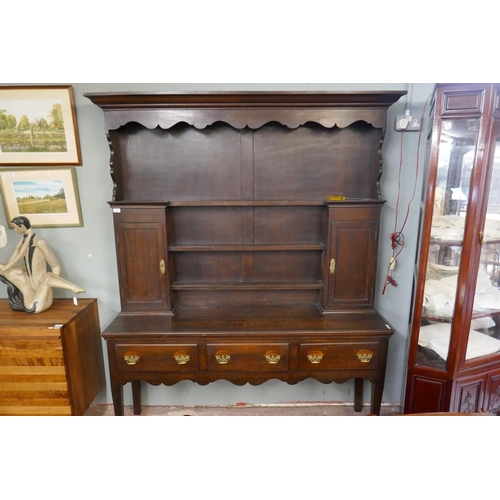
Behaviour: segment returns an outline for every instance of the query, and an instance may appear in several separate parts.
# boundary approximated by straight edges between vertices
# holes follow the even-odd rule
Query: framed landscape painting
[[[83,225],[74,167],[69,165],[68,167],[4,170],[0,171],[0,184],[4,205],[9,226],[13,227],[10,221],[15,217],[21,215],[27,217],[33,227],[50,227],[79,226]]]
[[[81,165],[81,155],[72,88],[71,86],[56,86],[18,87],[8,86],[0,88],[0,166],[51,165]]]

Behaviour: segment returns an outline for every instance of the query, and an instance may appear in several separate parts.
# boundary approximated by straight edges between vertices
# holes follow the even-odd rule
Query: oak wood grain
[[[11,310],[7,300],[0,300],[0,415],[83,415],[88,407],[104,384],[104,369],[97,304],[97,299],[81,299],[76,307],[71,299],[56,299],[52,308],[37,315],[31,315]]]

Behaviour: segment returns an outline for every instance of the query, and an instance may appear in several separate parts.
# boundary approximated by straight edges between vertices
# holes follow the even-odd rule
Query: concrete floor
[[[233,406],[143,406],[141,416],[366,416],[370,415],[370,406],[365,406],[361,412],[354,412],[353,405],[343,404],[336,404],[320,403],[318,404],[297,404],[275,405],[248,405],[244,404]],[[113,405],[91,405],[84,416],[114,416]],[[380,416],[397,415],[401,413],[400,406],[396,404],[383,404],[381,410]],[[125,416],[133,416],[133,406],[125,406]]]

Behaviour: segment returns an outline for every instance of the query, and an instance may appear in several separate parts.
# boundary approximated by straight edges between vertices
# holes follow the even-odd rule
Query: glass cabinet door
[[[491,176],[488,190],[486,220],[481,236],[482,242],[480,263],[477,274],[472,319],[469,334],[465,361],[477,358],[481,356],[490,355],[500,351],[500,139],[497,138],[493,152]]]
[[[457,290],[457,282],[462,250],[469,195],[478,135],[479,119],[463,119],[442,119],[434,199],[434,206],[425,280],[416,364],[441,370],[446,369]]]

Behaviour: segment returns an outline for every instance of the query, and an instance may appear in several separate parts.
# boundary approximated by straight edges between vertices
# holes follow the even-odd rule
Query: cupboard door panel
[[[115,229],[122,309],[125,312],[159,310],[166,310],[170,309],[168,278],[169,274],[166,246],[166,229],[165,210],[141,208],[143,209],[127,209],[115,214]]]
[[[489,413],[499,415],[500,413],[500,371],[497,371],[489,375],[487,381],[486,386],[486,398],[484,404],[484,410],[487,410]]]
[[[430,413],[443,411],[446,388],[446,382],[443,380],[434,379],[422,376],[416,375],[409,380],[409,386],[407,389],[407,399],[405,403],[405,413]]]
[[[484,376],[473,376],[471,377],[463,377],[455,381],[454,388],[454,396],[452,396],[453,403],[450,410],[462,413],[478,413],[481,409],[482,398],[484,389]]]
[[[484,91],[481,89],[470,89],[459,92],[455,91],[454,92],[444,93],[442,114],[445,115],[449,112],[465,111],[468,112],[481,112],[483,107],[484,97]]]
[[[373,307],[373,300],[376,275],[376,258],[377,252],[379,208],[365,207],[339,207],[330,209],[329,237],[329,245],[328,258],[326,264],[326,310],[353,309],[363,309]]]

